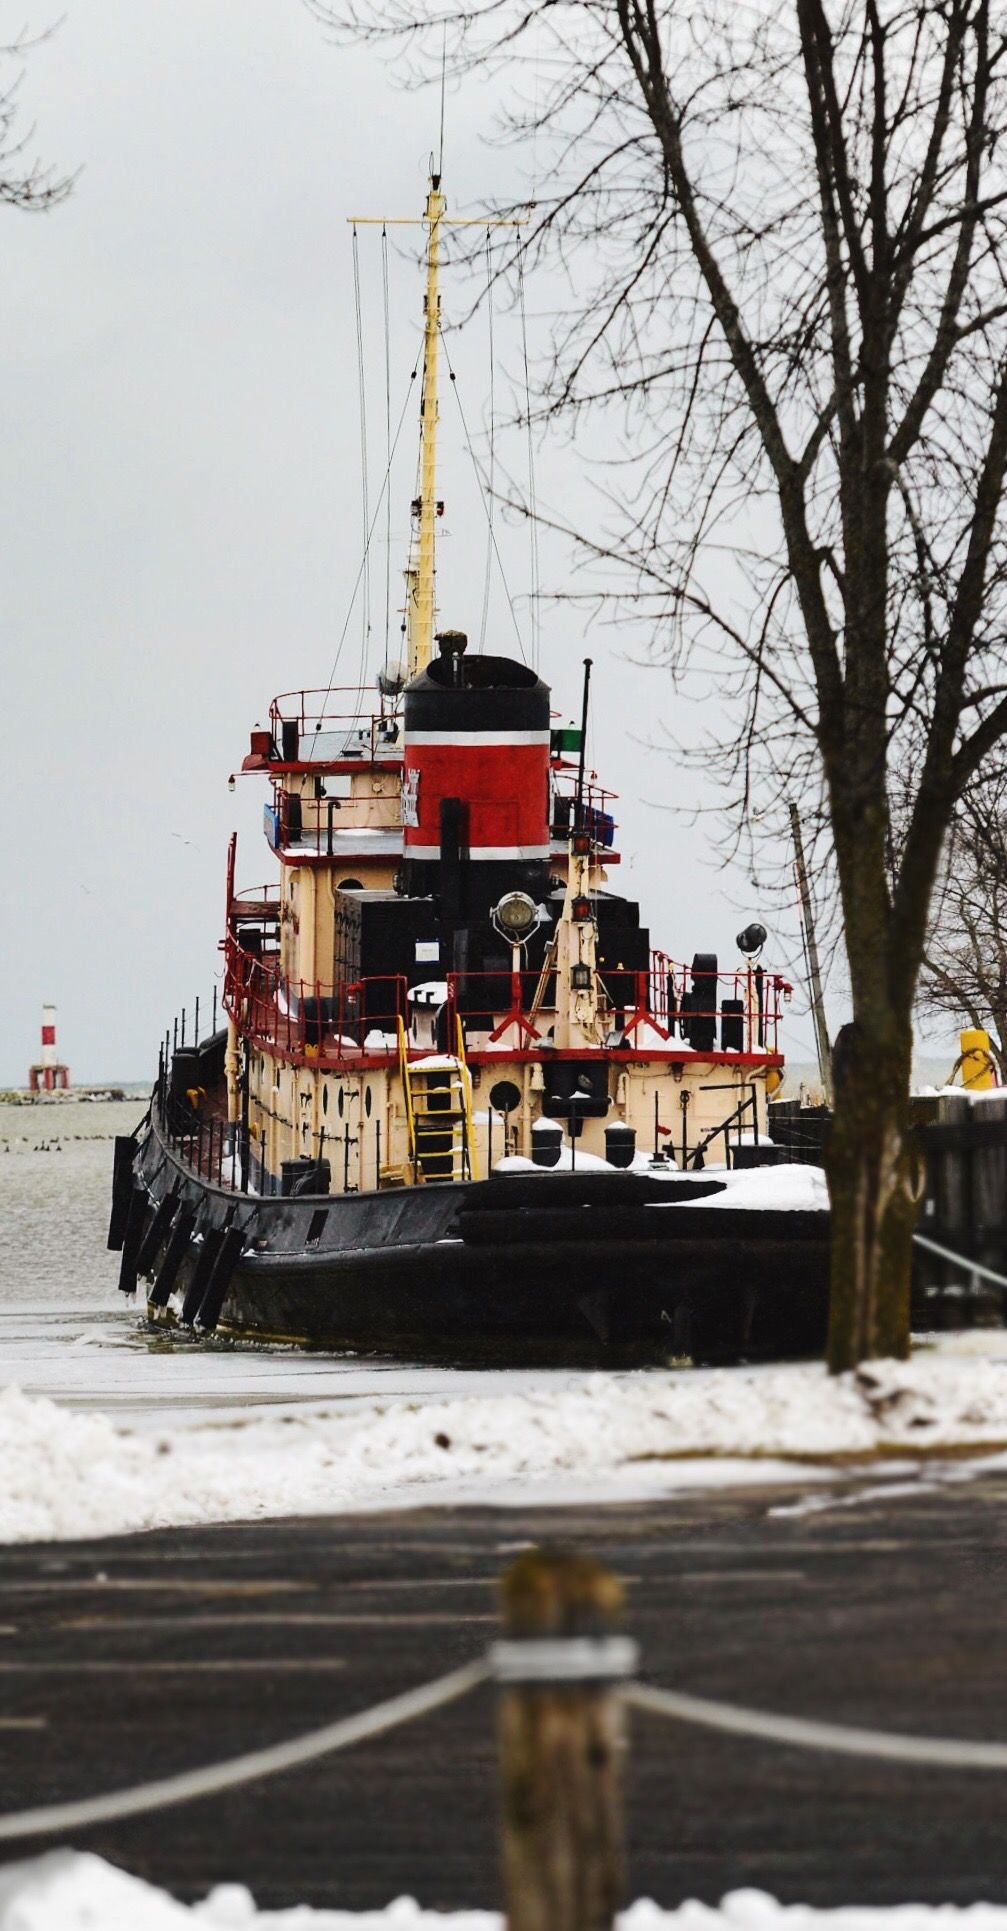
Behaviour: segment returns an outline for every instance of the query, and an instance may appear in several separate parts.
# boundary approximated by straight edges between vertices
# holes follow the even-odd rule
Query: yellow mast
[[[441,233],[442,226],[520,227],[519,219],[447,218],[440,173],[432,173],[422,222],[427,230],[427,264],[424,321],[423,377],[421,395],[421,443],[419,496],[413,502],[414,528],[405,575],[408,674],[410,679],[423,670],[432,658],[436,615],[436,519],[439,511],[436,490],[436,449],[439,414],[437,386],[438,356],[441,315],[439,280]],[[411,226],[417,224],[409,219],[357,216],[348,218],[352,225]]]
[[[440,189],[440,175],[432,174],[424,217],[427,233],[427,268],[424,313],[424,352],[420,415],[421,425],[420,492],[413,507],[417,525],[406,570],[408,666],[410,680],[427,666],[433,654],[436,578],[436,445],[439,414],[437,381],[440,320],[440,231],[447,203]]]

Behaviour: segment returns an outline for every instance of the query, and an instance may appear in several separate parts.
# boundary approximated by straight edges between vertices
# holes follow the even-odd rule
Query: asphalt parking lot
[[[636,1506],[565,1510],[450,1510],[179,1530],[97,1542],[5,1548],[0,1559],[0,1807],[5,1811],[115,1789],[280,1740],[371,1703],[478,1655],[496,1630],[495,1582],[509,1558],[526,1541],[563,1541],[599,1554],[626,1580],[628,1628],[640,1643],[644,1678],[755,1707],[915,1733],[1007,1740],[1007,1478],[992,1472],[936,1489],[919,1480],[811,1496],[774,1490],[717,1490]],[[629,1859],[627,1894],[672,1903],[750,1885],[821,1905],[875,1901],[1007,1899],[1002,1794],[995,1774],[911,1768],[800,1751],[633,1715],[626,1792]],[[249,1884],[259,1902],[379,1906],[405,1891],[440,1909],[497,1903],[493,1699],[488,1687],[432,1717],[295,1773],[146,1817],[80,1832],[73,1841],[189,1898],[228,1878]]]

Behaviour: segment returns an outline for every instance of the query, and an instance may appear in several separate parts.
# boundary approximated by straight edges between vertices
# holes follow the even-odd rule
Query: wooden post
[[[590,1557],[544,1549],[524,1553],[507,1572],[501,1585],[505,1640],[494,1647],[493,1660],[500,1691],[498,1724],[502,1811],[502,1869],[508,1931],[609,1931],[622,1897],[621,1764],[624,1724],[619,1682],[633,1672],[635,1646],[612,1632],[622,1609],[622,1586],[608,1570]]]

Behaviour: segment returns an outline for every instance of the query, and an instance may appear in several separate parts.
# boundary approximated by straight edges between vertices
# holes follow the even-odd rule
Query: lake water
[[[117,1292],[119,1257],[106,1249],[114,1135],[131,1132],[145,1110],[143,1100],[23,1106],[0,1102],[0,1386],[12,1383],[78,1409],[101,1408],[136,1426],[205,1421],[214,1414],[231,1418],[269,1406],[272,1413],[308,1403],[330,1412],[358,1404],[499,1391],[502,1371],[462,1370],[326,1356],[146,1332],[140,1299],[126,1299]],[[507,1372],[507,1389],[578,1384],[584,1376],[555,1369]]]

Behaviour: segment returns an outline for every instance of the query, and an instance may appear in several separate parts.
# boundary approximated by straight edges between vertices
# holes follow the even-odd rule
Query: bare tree
[[[715,670],[723,703],[719,751],[742,813],[798,792],[807,823],[818,801],[840,903],[854,1019],[844,1038],[828,1167],[833,1229],[829,1365],[837,1372],[870,1355],[907,1353],[915,1180],[908,1126],[912,1011],[940,857],[957,801],[1007,726],[1003,496],[1007,455],[1007,41],[1002,13],[987,0],[754,0],[481,0],[429,10],[418,0],[308,0],[332,27],[411,50],[418,71],[439,71],[443,41],[454,81],[488,70],[514,87],[505,131],[547,156],[547,191],[520,237],[525,258],[563,272],[570,295],[556,322],[541,404],[546,417],[620,411],[621,451],[636,454],[602,529],[577,533],[598,557],[631,574],[629,596],[652,615],[656,646],[681,674]],[[895,792],[901,812],[897,879],[889,868]]]
[[[34,128],[19,130],[20,97],[26,55],[49,36],[49,32],[31,36],[25,31],[13,42],[0,47],[0,61],[5,62],[12,77],[0,86],[0,202],[30,212],[44,212],[66,198],[72,189],[73,177],[60,174],[50,165],[43,162],[33,150]]]
[[[917,1003],[922,1013],[987,1030],[1001,1083],[1007,1084],[1007,775],[1001,771],[971,787],[956,810],[925,950]]]

